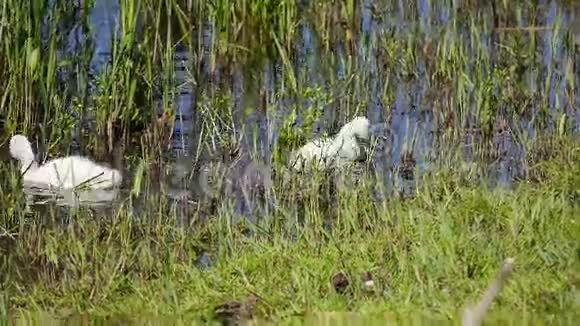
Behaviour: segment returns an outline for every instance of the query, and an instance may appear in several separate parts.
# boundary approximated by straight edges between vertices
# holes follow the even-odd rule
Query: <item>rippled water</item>
[[[469,42],[469,30],[454,21],[460,14],[457,1],[432,2],[427,0],[416,0],[417,18],[406,1],[393,1],[394,7],[379,8],[372,0],[361,1],[360,37],[355,39],[355,50],[351,55],[348,42],[334,42],[333,58],[324,57],[319,49],[320,41],[310,19],[304,20],[298,30],[293,65],[298,79],[309,87],[338,85],[329,91],[338,99],[333,104],[324,106],[321,120],[316,122],[312,137],[316,137],[327,131],[336,131],[339,122],[354,114],[359,108],[341,106],[341,97],[348,96],[366,103],[357,114],[367,116],[373,124],[389,124],[383,135],[389,140],[380,147],[372,161],[378,178],[387,189],[401,187],[407,190],[412,189],[413,181],[401,176],[400,170],[405,164],[403,155],[407,149],[412,152],[417,174],[429,169],[430,160],[438,156],[437,124],[434,107],[436,98],[445,90],[434,89],[428,71],[428,60],[421,56],[415,58],[416,77],[409,79],[397,77],[399,66],[384,67],[381,61],[379,40],[390,38],[405,40],[411,35],[417,35],[440,42],[458,25],[458,36]],[[196,98],[196,94],[219,95],[224,91],[218,85],[229,85],[233,98],[233,122],[241,131],[241,159],[235,163],[224,162],[224,174],[236,181],[256,171],[270,171],[273,146],[278,142],[281,123],[290,112],[292,104],[309,108],[313,105],[312,99],[292,101],[288,98],[279,99],[274,96],[282,87],[285,72],[281,57],[271,57],[263,65],[246,69],[238,64],[226,67],[218,59],[214,70],[210,64],[211,47],[218,37],[210,21],[203,28],[202,53],[198,54],[201,61],[203,79],[194,82],[194,58],[180,46],[176,47],[174,60],[176,96],[170,100],[176,109],[175,122],[170,149],[166,154],[168,174],[165,191],[170,197],[186,206],[200,194],[213,196],[206,180],[192,182],[191,177],[208,166],[217,164],[210,154],[203,151],[199,165],[197,161],[203,110],[213,109],[208,99]],[[539,69],[525,72],[530,91],[550,94],[548,106],[550,119],[546,130],[535,130],[529,118],[522,117],[521,126],[532,137],[540,132],[555,132],[559,115],[564,112],[574,119],[574,133],[580,131],[580,110],[578,105],[568,104],[566,65],[569,54],[563,49],[564,33],[548,30],[541,32],[539,48],[542,57],[537,63]],[[97,0],[90,15],[93,33],[94,51],[91,66],[92,73],[96,76],[111,58],[113,34],[119,30],[120,5],[114,0]],[[515,142],[511,133],[497,133],[493,138],[501,154],[490,168],[496,184],[508,187],[522,172],[523,148]],[[539,3],[545,10],[538,15],[539,21],[523,16],[517,21],[520,26],[536,25],[550,26],[560,19],[563,27],[574,29],[576,38],[580,39],[577,24],[578,9],[553,1],[544,0]],[[481,141],[481,135],[475,132],[466,134],[464,149],[465,157],[469,162],[475,144]],[[233,187],[230,193],[239,199],[235,210],[246,215],[252,214],[243,193]],[[348,94],[343,93],[349,78],[349,64],[355,64],[358,78],[363,80],[358,87],[351,87]],[[480,43],[491,52],[495,50],[493,33],[480,33]],[[261,76],[264,82],[257,92],[251,74]],[[386,87],[394,93],[394,101],[387,103],[385,93]],[[71,35],[71,44],[78,40],[80,31],[76,30]],[[250,104],[257,108],[248,113],[246,109]],[[484,10],[472,15],[491,14]],[[296,128],[300,127],[302,120],[299,115]],[[575,103],[580,100],[577,86]],[[258,157],[251,157],[250,153],[259,153]],[[551,83],[542,83],[548,76]],[[474,67],[478,62],[472,60],[470,64]]]

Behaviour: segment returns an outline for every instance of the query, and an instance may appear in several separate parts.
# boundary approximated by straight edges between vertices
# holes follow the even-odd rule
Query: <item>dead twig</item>
[[[521,32],[536,32],[549,31],[553,29],[552,27],[544,26],[529,26],[527,27],[499,27],[495,28],[496,31],[501,32],[512,32],[516,31]]]
[[[5,237],[9,237],[14,240],[16,240],[15,236],[17,236],[17,233],[13,233],[7,232],[9,231],[2,227],[0,227],[0,238]]]
[[[462,326],[480,326],[494,299],[500,292],[505,282],[510,275],[513,268],[514,258],[507,258],[504,262],[496,277],[487,289],[477,304],[471,307],[465,307],[462,318]]]

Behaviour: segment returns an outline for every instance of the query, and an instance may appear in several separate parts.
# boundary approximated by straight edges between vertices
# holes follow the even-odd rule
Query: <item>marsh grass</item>
[[[564,323],[577,319],[580,156],[575,127],[577,90],[574,35],[567,22],[570,18],[557,6],[549,26],[543,26],[545,5],[497,3],[503,10],[466,1],[459,6],[426,4],[442,16],[431,15],[424,26],[417,5],[385,0],[368,8],[357,2],[234,1],[120,1],[121,28],[111,46],[110,64],[98,72],[90,70],[93,43],[87,36],[77,52],[65,50],[73,29],[90,32],[90,0],[73,6],[64,1],[22,3],[6,0],[0,7],[0,108],[4,137],[18,132],[31,135],[45,157],[69,153],[73,139],[83,152],[103,160],[123,143],[130,195],[106,210],[83,207],[69,210],[48,205],[41,210],[30,210],[20,187],[16,164],[2,165],[0,175],[0,317],[21,322],[42,322],[56,317],[82,322],[108,320],[136,321],[175,318],[181,322],[212,319],[215,306],[256,293],[260,298],[254,314],[261,320],[288,323],[319,323],[398,320],[410,323],[456,319],[462,306],[480,295],[501,261],[508,256],[517,258],[514,273],[490,315],[488,321]],[[254,160],[271,170],[273,189],[253,189],[244,199],[255,217],[252,224],[241,215],[235,191],[245,191],[238,179],[229,191],[222,177],[214,193],[177,204],[166,196],[164,174],[172,166],[166,150],[182,110],[175,99],[184,89],[195,97],[188,182],[209,162],[226,164],[226,175],[240,176],[229,164]],[[331,133],[357,114],[387,125],[386,143],[373,149],[376,156],[389,161],[382,168],[371,160],[361,171],[288,176],[285,166],[288,152],[312,138]],[[413,175],[411,196],[399,196],[379,179],[400,177],[404,173]],[[509,188],[496,186],[497,165],[513,161],[519,170]],[[330,280],[340,271],[351,277],[351,292],[337,294]],[[363,288],[357,277],[370,271],[377,286],[371,292]],[[189,58],[180,63],[185,77],[177,86],[175,58],[178,52]],[[424,152],[417,150],[422,137],[433,137],[432,146]],[[212,265],[208,270],[198,266],[199,258],[209,255]],[[367,17],[373,24],[368,34],[360,27]],[[427,172],[415,167],[423,160],[428,161]]]
[[[556,157],[538,164],[533,168],[539,177],[535,182],[521,183],[513,190],[489,189],[452,170],[443,170],[425,177],[414,198],[409,200],[389,199],[383,206],[361,198],[370,198],[369,188],[362,185],[348,191],[338,191],[336,214],[325,214],[323,198],[330,196],[317,189],[285,202],[269,218],[256,224],[234,223],[229,209],[220,210],[215,218],[202,223],[191,221],[190,227],[183,227],[168,212],[166,201],[149,196],[148,205],[137,219],[126,202],[107,218],[96,218],[82,210],[72,214],[66,223],[40,223],[17,210],[8,213],[15,217],[2,231],[4,309],[17,316],[28,311],[46,311],[52,315],[64,317],[86,311],[95,316],[175,315],[193,319],[211,318],[214,307],[224,301],[256,293],[262,298],[255,314],[270,320],[285,320],[291,316],[327,311],[350,311],[362,313],[367,318],[381,312],[406,315],[419,311],[435,319],[456,318],[463,304],[478,297],[504,257],[516,257],[515,275],[500,296],[498,312],[546,322],[565,322],[574,318],[578,262],[576,258],[580,188],[580,150],[575,143],[566,143]],[[329,279],[339,270],[352,275],[352,293],[345,296],[336,294]],[[358,283],[356,276],[367,271],[373,275],[377,288],[369,292]],[[208,251],[216,265],[207,270],[196,267],[197,257]],[[291,210],[299,210],[301,221],[287,223]],[[334,215],[331,228],[325,227],[325,219]]]

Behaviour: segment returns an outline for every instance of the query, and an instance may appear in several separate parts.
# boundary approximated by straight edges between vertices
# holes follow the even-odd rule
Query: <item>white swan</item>
[[[357,117],[342,127],[336,136],[332,139],[324,138],[315,140],[308,143],[299,149],[291,153],[289,163],[296,170],[303,170],[305,167],[313,162],[320,164],[324,168],[328,168],[332,166],[341,166],[347,163],[360,160],[366,158],[366,152],[362,147],[363,143],[368,143],[370,138],[370,121],[365,117]]]
[[[30,143],[26,137],[22,135],[16,135],[11,138],[9,148],[11,156],[20,162],[23,181],[24,186],[32,186],[43,188],[72,189],[82,185],[92,189],[102,189],[120,186],[122,181],[122,176],[120,171],[103,166],[96,163],[87,158],[79,156],[70,156],[51,160],[40,166],[35,160],[33,152]]]

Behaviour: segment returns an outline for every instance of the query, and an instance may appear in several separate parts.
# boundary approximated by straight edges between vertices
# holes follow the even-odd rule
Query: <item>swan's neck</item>
[[[23,159],[20,161],[21,167],[21,173],[23,174],[30,170],[38,168],[38,164],[35,160],[31,159]]]

